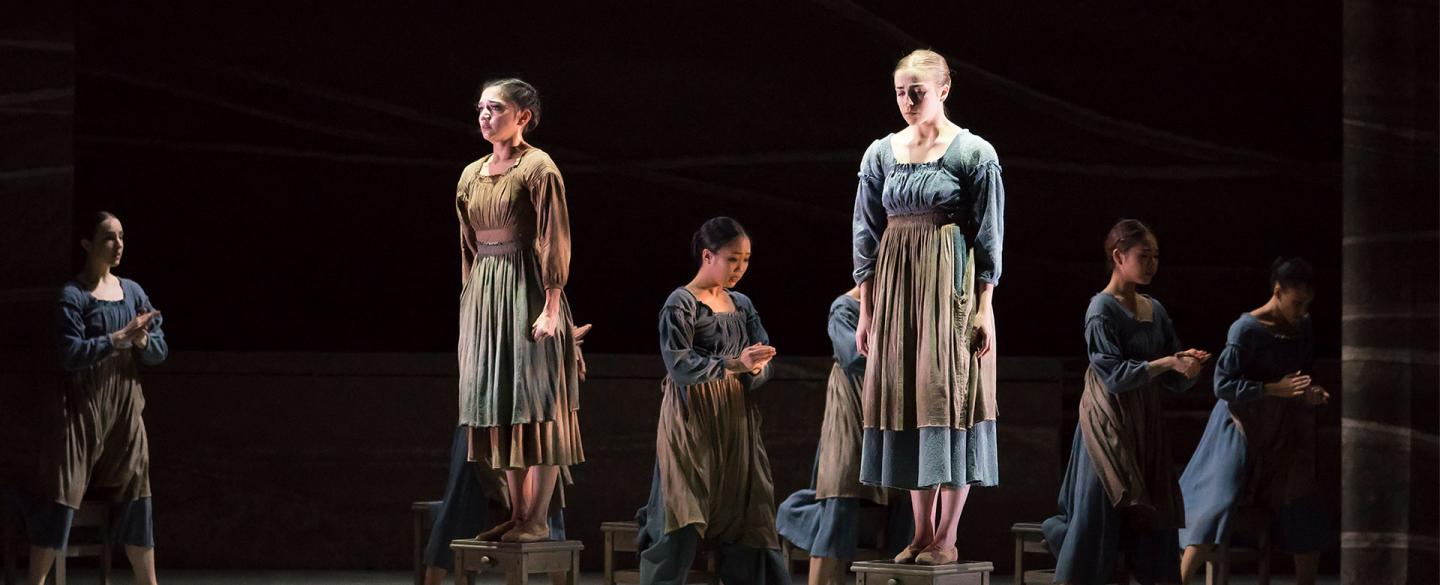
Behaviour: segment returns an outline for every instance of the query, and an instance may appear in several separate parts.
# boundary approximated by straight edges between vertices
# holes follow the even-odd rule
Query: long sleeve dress
[[[488,461],[495,469],[512,469],[540,465],[575,465],[584,460],[578,420],[579,398],[578,361],[568,301],[561,295],[560,321],[554,336],[538,342],[532,338],[531,327],[544,308],[546,289],[562,289],[567,281],[571,248],[564,182],[552,159],[540,149],[530,148],[505,173],[485,175],[481,171],[490,154],[468,165],[459,178],[455,201],[460,230],[463,290],[460,298],[459,357],[459,424],[489,431],[475,434],[489,442]]]
[[[119,531],[124,544],[153,548],[148,440],[142,417],[145,401],[139,377],[143,366],[160,365],[168,356],[169,347],[158,316],[150,322],[146,347],[117,348],[108,337],[139,315],[154,308],[140,284],[120,277],[121,300],[99,300],[75,281],[65,284],[56,309],[60,363],[66,373],[62,393],[47,403],[42,451],[32,490],[38,500],[27,506],[26,514],[33,544],[56,549],[65,549],[70,520],[89,488],[99,488],[120,506]]]
[[[1085,336],[1090,363],[1068,466],[1058,497],[1059,513],[1042,523],[1047,544],[1057,560],[1055,582],[1079,585],[1096,585],[1114,582],[1120,553],[1124,551],[1129,573],[1142,583],[1179,582],[1178,529],[1183,523],[1183,505],[1164,430],[1162,392],[1184,392],[1195,382],[1172,370],[1151,379],[1148,362],[1180,351],[1181,345],[1165,307],[1157,301],[1142,294],[1133,313],[1113,296],[1101,292],[1092,298],[1085,320]]]
[[[771,469],[761,436],[761,415],[750,394],[771,377],[770,364],[756,375],[726,371],[725,360],[737,358],[745,347],[770,341],[752,301],[742,293],[728,292],[736,310],[717,314],[682,286],[670,294],[659,315],[660,353],[667,369],[656,439],[657,460],[648,505],[639,512],[642,584],[680,584],[691,566],[700,537],[719,542],[723,548],[719,574],[725,583],[789,584],[788,569],[779,554]]]
[[[861,481],[869,485],[915,490],[942,485],[998,485],[994,350],[981,359],[972,349],[971,320],[976,313],[980,283],[997,284],[1001,273],[1004,195],[1000,164],[993,148],[983,139],[962,128],[938,161],[897,163],[888,136],[871,143],[862,161],[854,210],[852,244],[856,284],[872,281],[871,349],[861,399],[864,422]]]
[[[1298,371],[1308,374],[1313,372],[1314,344],[1311,321],[1305,317],[1296,335],[1282,335],[1267,328],[1257,319],[1246,312],[1233,323],[1214,371],[1214,393],[1219,399],[1210,416],[1205,432],[1181,478],[1186,512],[1186,528],[1180,532],[1180,545],[1219,544],[1236,505],[1249,504],[1267,508],[1271,514],[1271,533],[1278,548],[1294,553],[1314,552],[1334,546],[1333,527],[1319,497],[1315,465],[1315,408],[1303,398],[1284,399],[1264,396],[1263,385]]]
[[[859,301],[847,293],[835,298],[830,307],[828,329],[835,360],[828,378],[824,416],[810,487],[796,492],[782,502],[777,513],[777,530],[786,540],[816,557],[851,559],[855,557],[859,539],[860,507],[865,504],[888,506],[885,545],[896,552],[908,543],[914,532],[908,497],[892,497],[887,489],[862,484],[859,477],[862,431],[860,393],[866,360],[856,349],[855,332],[859,316]]]

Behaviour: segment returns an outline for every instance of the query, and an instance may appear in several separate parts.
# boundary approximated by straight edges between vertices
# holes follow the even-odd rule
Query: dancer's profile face
[[[498,86],[485,89],[476,104],[477,118],[482,136],[489,142],[502,142],[511,140],[517,134],[523,131],[524,127],[530,120],[530,112],[516,107],[513,103],[506,99],[502,90]]]
[[[709,280],[720,283],[726,288],[734,287],[744,275],[748,268],[751,256],[751,242],[747,236],[740,236],[722,246],[717,251],[703,250],[702,255],[702,265],[701,270]]]
[[[113,267],[120,264],[124,248],[124,234],[123,227],[118,219],[111,217],[98,224],[94,233],[90,239],[81,241],[81,243],[91,261],[101,263]]]
[[[1112,253],[1115,269],[1128,282],[1143,285],[1149,285],[1158,270],[1160,256],[1158,243],[1153,234],[1148,234],[1143,242],[1132,246],[1123,252],[1118,250]]]
[[[941,80],[932,75],[912,69],[901,69],[894,72],[894,85],[896,102],[902,116],[909,125],[931,121],[944,116],[943,102],[948,96],[950,85],[940,85]]]
[[[1274,291],[1274,296],[1281,313],[1287,322],[1297,323],[1309,313],[1309,307],[1314,298],[1314,291],[1311,287],[1302,285],[1286,287],[1276,283]]]

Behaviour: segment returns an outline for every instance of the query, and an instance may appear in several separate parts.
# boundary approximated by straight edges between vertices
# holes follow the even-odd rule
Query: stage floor
[[[412,585],[413,577],[410,572],[355,571],[167,571],[161,570],[158,581],[163,585]],[[99,583],[98,570],[77,569],[69,572],[68,580],[71,585],[90,585]],[[133,585],[133,579],[127,568],[122,565],[112,576],[112,585]],[[1255,585],[1255,575],[1232,575],[1230,582],[1234,585]],[[583,573],[581,581],[582,585],[601,585],[602,573]],[[502,575],[484,574],[475,582],[488,585],[505,583]],[[1339,585],[1338,575],[1320,575],[1318,585]],[[1270,580],[1273,585],[1293,584],[1293,578],[1288,575],[1276,575]],[[1011,575],[996,575],[993,582],[997,585],[1010,585]],[[537,585],[549,585],[549,579],[539,574],[531,576],[531,582]],[[804,585],[805,575],[795,574],[792,580],[795,585]],[[453,580],[447,580],[447,585],[453,584]],[[1199,580],[1203,584],[1203,573]]]

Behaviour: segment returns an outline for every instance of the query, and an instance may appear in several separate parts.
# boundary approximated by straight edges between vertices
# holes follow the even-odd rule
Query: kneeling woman
[[[657,432],[657,463],[648,504],[640,513],[641,582],[645,584],[682,584],[694,558],[699,539],[707,538],[722,544],[719,576],[724,583],[789,584],[788,570],[779,553],[771,472],[760,432],[760,412],[747,393],[767,381],[775,351],[748,296],[727,290],[743,277],[751,257],[751,243],[738,221],[720,216],[704,223],[693,238],[692,251],[701,264],[693,280],[671,293],[660,312],[659,333],[662,357],[667,369]]]
[[[778,532],[792,544],[807,551],[810,556],[809,585],[840,584],[845,582],[847,561],[855,558],[859,539],[861,506],[873,505],[886,506],[885,553],[892,556],[912,539],[914,526],[908,494],[895,490],[861,484],[860,477],[862,434],[861,392],[867,359],[858,353],[854,337],[859,317],[859,287],[835,298],[830,308],[828,331],[832,343],[835,362],[828,377],[824,415],[810,487],[795,492],[781,504],[778,513]]]
[[[1240,316],[1229,329],[1227,344],[1218,360],[1214,376],[1214,391],[1218,399],[1204,434],[1180,481],[1186,508],[1186,528],[1180,532],[1181,545],[1186,547],[1182,563],[1182,583],[1199,568],[1200,550],[1219,543],[1237,505],[1248,503],[1270,510],[1272,531],[1279,547],[1294,554],[1297,585],[1314,585],[1320,551],[1330,546],[1335,536],[1319,498],[1315,465],[1315,406],[1328,402],[1328,392],[1311,382],[1315,346],[1308,309],[1314,296],[1313,269],[1299,258],[1275,262],[1271,278],[1272,296],[1265,305]]]
[[[1183,524],[1184,512],[1164,427],[1162,391],[1182,392],[1190,388],[1209,356],[1205,351],[1182,348],[1166,310],[1158,301],[1135,290],[1150,283],[1159,267],[1159,246],[1154,234],[1140,221],[1122,220],[1111,229],[1104,248],[1113,269],[1109,285],[1092,298],[1085,318],[1085,337],[1089,361],[1069,463],[1058,499],[1060,513],[1043,522],[1044,537],[1056,559],[1055,582],[1084,585],[1125,582],[1131,574],[1142,584],[1178,582],[1179,576],[1177,529]],[[1129,568],[1118,567],[1122,551]]]

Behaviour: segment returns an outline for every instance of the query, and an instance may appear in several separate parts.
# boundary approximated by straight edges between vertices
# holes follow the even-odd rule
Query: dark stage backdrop
[[[127,227],[128,255],[120,272],[146,285],[178,350],[444,352],[454,347],[459,285],[453,187],[462,167],[488,150],[475,131],[471,98],[482,79],[518,74],[539,86],[546,109],[531,142],[551,153],[566,177],[576,247],[568,292],[578,320],[597,324],[589,348],[602,353],[653,353],[656,310],[670,290],[690,278],[689,235],[705,217],[726,213],[744,222],[754,236],[755,262],[739,289],[753,296],[782,355],[825,355],[824,317],[831,298],[850,287],[849,222],[859,157],[870,141],[903,127],[889,89],[893,61],[915,47],[931,47],[950,56],[957,75],[949,105],[952,119],[991,141],[1000,153],[1008,192],[1005,271],[996,299],[1002,353],[1010,355],[1080,355],[1080,321],[1089,296],[1105,284],[1100,239],[1115,218],[1142,217],[1158,230],[1165,260],[1152,293],[1168,305],[1185,340],[1217,351],[1234,316],[1265,301],[1267,267],[1277,254],[1303,254],[1318,264],[1326,284],[1314,306],[1321,355],[1338,355],[1340,63],[1339,4],[1121,1],[860,4],[842,1],[687,3],[121,3],[79,0],[76,35],[76,206],[117,212]]]

